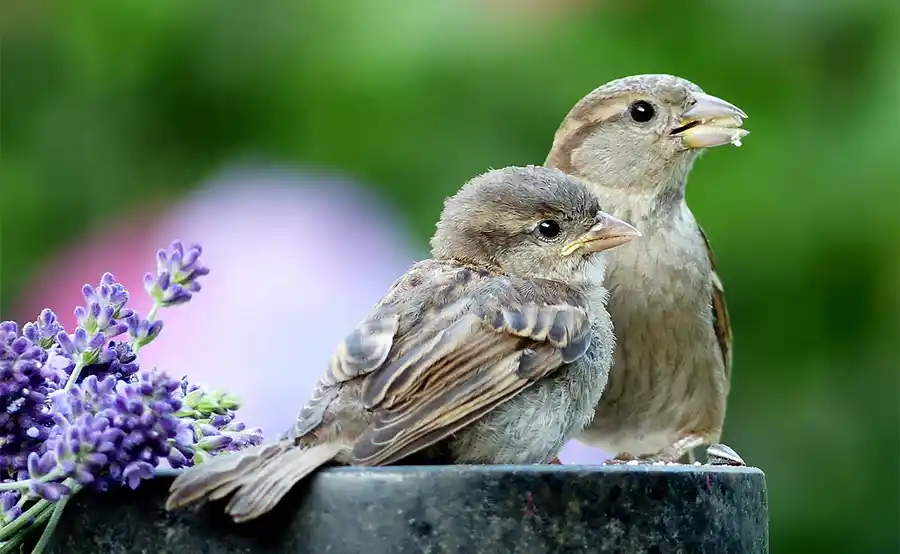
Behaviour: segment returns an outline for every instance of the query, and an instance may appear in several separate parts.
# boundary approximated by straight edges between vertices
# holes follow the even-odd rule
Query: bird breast
[[[611,251],[606,282],[610,294],[608,306],[617,339],[614,364],[593,425],[599,433],[592,433],[593,442],[606,450],[648,453],[667,447],[688,428],[713,426],[718,417],[717,388],[721,379],[721,361],[716,355],[716,340],[711,318],[711,269],[702,236],[693,217],[686,207],[662,223],[649,220],[633,223],[645,234],[641,239]]]

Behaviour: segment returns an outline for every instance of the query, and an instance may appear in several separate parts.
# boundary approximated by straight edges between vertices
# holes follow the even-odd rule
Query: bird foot
[[[690,435],[679,440],[670,446],[654,454],[648,454],[637,456],[626,453],[620,453],[615,458],[605,461],[604,464],[613,465],[654,465],[679,464],[696,464],[693,449],[705,442],[703,438],[697,435]]]
[[[604,461],[602,465],[662,465],[679,463],[679,457],[665,453],[658,453],[660,454],[636,456],[620,456]]]
[[[693,450],[706,442],[704,438],[698,435],[689,435],[677,441],[669,447],[652,456],[655,462],[670,464],[674,464],[678,463],[688,465],[699,465]]]
[[[554,457],[548,464],[553,465],[563,465],[559,458],[558,457]]]
[[[620,453],[613,458],[603,461],[601,465],[637,465],[644,463],[642,457],[637,457],[627,453]]]

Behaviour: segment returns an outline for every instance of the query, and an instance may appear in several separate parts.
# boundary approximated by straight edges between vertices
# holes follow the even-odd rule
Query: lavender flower
[[[136,362],[137,356],[131,343],[111,341],[108,346],[108,350],[115,356],[107,362],[98,362],[84,367],[82,374],[84,376],[93,375],[102,381],[106,376],[111,375],[118,379],[123,379],[127,382],[129,378],[138,372],[139,367]]]
[[[129,294],[122,284],[117,283],[113,275],[107,272],[102,277],[100,283],[96,289],[89,285],[84,285],[82,292],[86,302],[85,306],[76,308],[75,314],[80,326],[86,330],[89,335],[104,333],[107,337],[112,338],[126,331],[126,325],[120,320],[127,319],[133,311],[124,307],[129,299]]]
[[[102,332],[92,335],[83,327],[79,326],[71,336],[63,331],[58,334],[57,343],[64,353],[74,361],[77,367],[82,367],[95,363],[110,363],[116,354],[108,346],[106,335]]]
[[[48,353],[25,336],[19,336],[18,326],[14,321],[0,323],[0,474],[25,470],[25,457],[22,453],[28,451],[47,438],[49,429],[52,424],[52,417],[46,402],[48,392],[55,389],[59,383],[48,380],[43,371],[43,366],[48,358]]]
[[[234,412],[239,406],[235,397],[219,391],[206,392],[182,379],[179,393],[183,400],[181,409],[175,414],[189,422],[193,440],[187,444],[174,442],[168,461],[172,467],[177,468],[189,465],[188,460],[194,464],[201,463],[210,456],[225,452],[230,452],[262,443],[264,437],[261,430],[257,428],[248,430],[243,423],[234,421]]]
[[[18,504],[21,494],[14,491],[6,491],[1,493],[0,494],[0,523],[5,524],[16,519],[22,514],[22,509]]]
[[[9,552],[22,542],[22,528],[50,520],[44,534],[49,534],[68,498],[86,486],[100,490],[122,485],[134,488],[153,475],[162,458],[175,468],[203,462],[207,457],[261,443],[263,434],[234,420],[237,398],[222,392],[205,392],[184,379],[174,380],[157,371],[144,371],[139,368],[138,351],[159,336],[164,324],[155,317],[160,308],[186,303],[201,288],[198,279],[210,271],[199,263],[200,246],[186,250],[178,240],[157,255],[157,275],[144,278],[155,305],[145,319],[126,306],[130,293],[107,272],[96,287],[85,285],[82,290],[86,305],[76,308],[77,328],[69,335],[51,310],[43,310],[37,320],[20,327],[14,322],[0,322],[0,551]]]
[[[52,346],[59,332],[63,331],[62,325],[58,322],[56,314],[49,309],[45,309],[41,313],[36,323],[27,323],[23,328],[23,335],[40,347],[46,349]]]
[[[157,254],[157,272],[155,276],[148,272],[144,277],[144,284],[145,288],[158,306],[165,307],[172,306],[189,301],[194,293],[199,292],[201,287],[197,279],[209,273],[209,269],[199,264],[199,258],[203,249],[198,245],[192,246],[186,253],[181,241],[174,241],[167,250],[160,249]]]
[[[169,455],[170,440],[177,444],[187,444],[192,436],[187,423],[174,415],[181,408],[181,400],[172,394],[181,384],[157,372],[141,372],[135,380],[127,382],[108,374],[101,382],[95,375],[87,376],[81,386],[75,386],[67,393],[59,391],[51,396],[57,411],[46,454],[59,470],[62,479],[71,477],[83,485],[93,485],[102,489],[124,481],[132,488],[136,488],[140,480],[152,477],[152,471],[158,464],[160,459]]]
[[[163,322],[159,320],[151,322],[149,319],[142,319],[136,312],[127,319],[127,327],[130,339],[134,344],[137,349],[153,341],[159,334],[163,327]]]

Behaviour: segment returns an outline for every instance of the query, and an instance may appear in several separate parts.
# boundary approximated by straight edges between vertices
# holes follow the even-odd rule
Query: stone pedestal
[[[220,502],[207,505],[198,511],[165,512],[163,505],[173,472],[164,472],[135,491],[117,490],[101,495],[79,494],[68,506],[47,552],[54,554],[263,554],[555,554],[598,553],[687,554],[764,554],[768,553],[767,505],[764,473],[755,468],[711,466],[624,466],[464,466],[361,468],[333,468],[322,471],[294,489],[270,515],[238,526],[222,515]]]

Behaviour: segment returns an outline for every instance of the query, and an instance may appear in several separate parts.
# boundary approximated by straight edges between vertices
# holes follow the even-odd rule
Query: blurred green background
[[[696,165],[688,190],[688,201],[713,243],[726,287],[735,332],[735,374],[724,440],[768,474],[772,553],[895,553],[900,551],[900,460],[898,456],[898,278],[900,177],[900,10],[893,0],[634,2],[337,1],[267,2],[143,0],[5,2],[2,53],[2,306],[8,306],[25,287],[38,262],[123,210],[180,196],[224,163],[253,158],[339,169],[374,185],[406,216],[424,250],[444,198],[468,178],[490,167],[543,162],[559,120],[587,91],[617,76],[650,72],[676,73],[746,110],[751,134],[740,148],[715,148]]]

